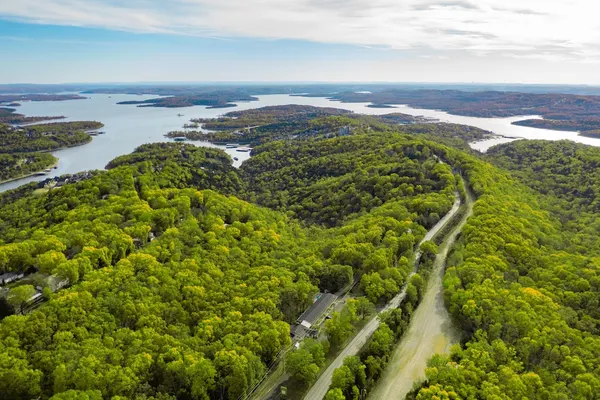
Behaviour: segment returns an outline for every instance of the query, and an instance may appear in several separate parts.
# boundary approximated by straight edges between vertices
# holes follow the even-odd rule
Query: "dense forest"
[[[93,175],[90,179],[42,193],[13,196],[8,193],[0,211],[0,263],[3,271],[35,270],[69,280],[71,287],[54,293],[43,291],[49,301],[31,313],[7,317],[0,325],[1,344],[0,393],[10,393],[13,398],[83,396],[142,398],[236,398],[260,378],[277,353],[290,343],[290,325],[320,291],[337,291],[363,276],[361,287],[376,304],[394,295],[408,276],[414,245],[452,204],[455,180],[449,165],[438,163],[430,144],[407,136],[393,134],[299,141],[292,146],[267,145],[238,172],[223,151],[176,143],[147,145],[110,163],[108,171]],[[274,204],[265,193],[278,186],[286,188]],[[332,184],[342,198],[331,203],[324,190]],[[23,297],[14,296],[10,303],[18,310],[22,308]],[[237,198],[249,199],[276,209],[272,211]]]
[[[56,163],[57,159],[49,153],[30,153],[4,154],[0,153],[0,181],[3,181],[13,179],[17,177],[25,176],[50,167]]]
[[[595,171],[600,150],[567,142],[519,141],[496,147],[485,156],[465,152],[465,141],[485,137],[489,132],[448,124],[391,125],[380,118],[326,114],[303,118],[301,110],[289,131],[270,109],[235,117],[260,119],[260,128],[278,123],[258,137],[251,158],[237,171],[223,151],[178,143],[144,145],[81,181],[43,192],[15,191],[0,195],[0,272],[30,271],[68,281],[68,289],[43,288],[44,304],[28,312],[23,311],[33,285],[10,284],[6,302],[15,312],[0,323],[0,394],[7,398],[99,399],[103,398],[166,399],[236,399],[259,381],[280,352],[291,345],[290,326],[320,292],[335,293],[354,284],[353,299],[325,323],[325,340],[307,340],[285,358],[291,378],[306,385],[314,381],[328,358],[372,313],[408,283],[407,301],[381,317],[382,324],[358,357],[351,358],[336,372],[327,399],[353,399],[363,395],[381,373],[397,338],[401,337],[426,288],[427,264],[436,254],[435,244],[428,244],[422,272],[412,276],[415,246],[452,206],[460,175],[477,197],[473,213],[449,258],[444,283],[446,305],[465,338],[449,355],[430,359],[426,381],[410,396],[419,399],[595,399],[600,391],[600,248]]]
[[[369,117],[361,116],[353,116],[351,111],[332,108],[325,108],[297,105],[287,105],[283,106],[274,106],[242,111],[230,112],[219,118],[213,119],[192,119],[193,126],[200,126],[204,131],[190,130],[169,132],[166,137],[185,137],[191,140],[201,140],[219,143],[243,143],[255,145],[269,141],[280,139],[288,139],[300,136],[312,136],[336,133],[345,126],[361,127],[368,127],[362,120]]]
[[[491,156],[494,162],[510,169],[515,177],[488,164],[457,154],[453,156],[466,172],[473,189],[479,198],[452,258],[444,281],[446,303],[457,322],[469,335],[469,339],[462,347],[456,347],[450,356],[438,356],[431,360],[427,372],[428,380],[415,395],[417,399],[433,399],[490,398],[597,399],[600,386],[600,317],[599,311],[600,274],[597,214],[586,212],[595,206],[589,200],[593,186],[577,192],[576,185],[586,180],[586,171],[579,164],[592,161],[598,149],[564,142],[519,141],[492,149]],[[524,184],[543,191],[545,196],[533,191]]]
[[[42,153],[48,151],[85,144],[92,140],[90,136],[86,131],[101,128],[103,124],[93,121],[77,121],[75,122],[63,122],[39,124],[13,127],[9,125],[0,123],[0,181],[14,179],[41,171],[55,164],[58,160],[50,154]]]
[[[401,131],[408,133],[418,134],[445,144],[469,150],[468,143],[474,141],[491,137],[493,133],[469,126],[436,122],[399,113],[394,113],[377,116],[367,116],[340,109],[297,105],[286,105],[284,106],[273,106],[241,111],[230,112],[217,119],[192,119],[190,124],[185,125],[186,130],[169,132],[166,136],[171,138],[184,137],[191,140],[209,141],[215,143],[239,143],[255,145],[281,139],[293,139],[309,137],[327,137],[366,133],[372,131],[386,131],[394,129],[394,125],[403,125]],[[204,130],[193,130],[200,127]]]
[[[55,150],[60,148],[76,146],[90,142],[93,139],[84,131],[101,128],[103,124],[93,121],[78,121],[76,122],[62,122],[32,125],[28,125],[21,127],[14,127],[0,124],[0,148],[3,153],[12,153]]]
[[[336,115],[345,115],[352,114],[351,111],[333,108],[326,108],[310,106],[294,105],[286,105],[282,106],[269,106],[256,109],[229,112],[217,119],[192,119],[191,121],[202,125],[205,129],[218,131],[222,130],[239,129],[246,128],[250,126],[262,126],[280,123],[305,122],[318,117]]]

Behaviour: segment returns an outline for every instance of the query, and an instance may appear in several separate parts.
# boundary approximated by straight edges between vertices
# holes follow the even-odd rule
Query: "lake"
[[[24,102],[16,111],[27,116],[46,116],[65,115],[67,121],[80,120],[97,120],[106,126],[100,130],[107,133],[94,137],[92,142],[85,145],[52,152],[59,159],[58,168],[48,175],[25,178],[0,185],[0,192],[15,188],[23,184],[65,174],[71,174],[86,170],[103,169],[109,161],[121,155],[130,153],[143,143],[172,141],[163,135],[170,131],[181,130],[183,125],[192,118],[213,118],[233,110],[243,110],[268,106],[294,104],[341,108],[364,114],[377,115],[399,112],[412,115],[439,119],[441,121],[475,126],[505,136],[532,139],[544,139],[551,140],[568,139],[583,143],[600,146],[600,139],[582,137],[573,132],[562,132],[511,125],[511,122],[533,117],[491,118],[479,118],[458,116],[439,111],[418,109],[400,105],[395,108],[369,108],[367,103],[341,103],[324,98],[294,97],[287,95],[271,95],[257,96],[260,101],[237,103],[239,107],[226,109],[208,109],[203,106],[173,109],[150,107],[138,107],[134,105],[116,105],[121,101],[150,99],[158,96],[89,94],[88,99],[53,102]],[[198,145],[224,149],[231,157],[239,157],[233,164],[237,167],[250,157],[249,153],[243,153],[205,142],[190,142]],[[474,149],[485,151],[493,145],[513,140],[505,138],[496,138],[471,144]],[[177,114],[185,114],[181,118]]]

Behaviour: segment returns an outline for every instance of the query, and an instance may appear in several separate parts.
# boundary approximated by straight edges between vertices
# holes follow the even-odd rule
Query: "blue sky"
[[[578,83],[599,84],[598,68],[600,63],[600,27],[592,0],[437,0],[130,0],[126,2],[114,0],[5,0],[0,3],[0,49],[4,57],[0,67],[3,83],[126,82],[173,81],[188,82],[229,81],[348,81]]]

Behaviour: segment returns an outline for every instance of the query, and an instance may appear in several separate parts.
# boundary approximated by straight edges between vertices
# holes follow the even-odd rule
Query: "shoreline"
[[[102,129],[105,125],[101,123],[102,126],[94,129],[88,129],[83,132],[87,133],[90,140],[83,143],[77,144],[70,146],[65,146],[57,148],[30,152],[22,152],[25,153],[51,153],[67,149],[86,145],[92,143],[94,138],[93,136],[89,135],[89,133],[97,130],[98,129]],[[0,181],[0,185],[2,185],[16,181],[29,178],[35,176],[46,169],[53,169],[58,166],[60,159],[53,155],[57,159],[54,163],[42,169],[29,173],[8,179],[6,180]]]
[[[40,172],[44,171],[46,169],[53,169],[58,166],[59,162],[58,158],[57,161],[53,164],[47,167],[37,171],[23,175],[5,180],[4,181],[0,181],[0,185],[27,178],[34,176]]]

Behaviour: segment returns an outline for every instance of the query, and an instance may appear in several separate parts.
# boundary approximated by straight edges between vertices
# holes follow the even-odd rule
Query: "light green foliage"
[[[332,377],[332,381],[328,395],[334,396],[339,396],[340,391],[343,394],[341,398],[352,399],[359,399],[361,392],[365,390],[367,386],[367,380],[366,367],[361,361],[360,357],[356,356],[352,356],[345,359],[343,365],[335,370]]]
[[[292,376],[302,383],[309,384],[315,381],[320,369],[325,364],[325,351],[322,344],[312,339],[305,339],[299,349],[290,352],[286,357],[286,368]]]
[[[84,130],[97,129],[101,128],[103,124],[92,121],[77,121],[75,122],[60,122],[29,125],[24,126],[16,130],[11,129],[8,125],[0,124],[0,147],[3,153],[16,153],[40,151],[44,151],[84,144],[91,141],[91,137]]]
[[[322,140],[306,139],[257,147],[254,156],[238,173],[223,152],[174,144],[148,145],[111,163],[109,172],[98,172],[90,179],[33,197],[23,190],[0,195],[0,271],[23,271],[31,267],[69,279],[72,286],[51,296],[48,302],[28,315],[7,317],[0,324],[0,394],[9,399],[49,398],[53,395],[93,399],[99,391],[103,398],[236,398],[259,380],[279,351],[290,344],[289,326],[320,291],[336,292],[358,278],[365,295],[374,302],[382,302],[395,295],[406,282],[415,245],[453,204],[456,181],[452,168],[461,172],[479,199],[448,263],[444,282],[446,303],[467,336],[464,347],[456,347],[450,356],[432,358],[418,398],[593,399],[600,393],[599,291],[599,251],[594,151],[567,144],[516,143],[491,152],[492,159],[544,194],[535,193],[504,171],[457,150],[391,132]],[[343,365],[328,396],[356,398],[369,390],[383,370],[395,341],[402,335],[426,288],[425,278],[416,275],[408,282],[407,295],[400,309],[388,313],[360,356]],[[325,361],[325,348],[309,340],[285,362],[297,380],[312,382]],[[332,343],[340,344],[372,308],[359,299],[326,324]],[[19,308],[31,288],[17,286],[10,293],[28,292],[12,299]],[[433,243],[422,246],[423,257],[431,259],[437,251]],[[275,210],[261,208],[229,195],[255,202]],[[438,163],[433,154],[440,156],[450,165]]]
[[[495,162],[510,169],[527,184],[547,195],[543,196],[530,190],[507,174],[483,162],[455,153],[455,162],[462,164],[474,191],[479,197],[458,246],[453,255],[444,280],[446,301],[452,314],[470,336],[464,348],[456,347],[449,357],[436,356],[430,361],[427,373],[428,381],[417,395],[418,399],[442,398],[551,399],[598,399],[600,350],[598,302],[600,288],[597,232],[593,229],[598,217],[589,213],[595,206],[592,197],[594,173],[583,165],[591,166],[600,155],[596,149],[563,142],[556,143],[529,141],[500,146],[490,152]]]
[[[374,311],[373,305],[364,298],[357,299],[349,299],[341,312],[333,312],[330,319],[325,322],[325,329],[329,343],[334,347],[339,348],[354,332],[357,325],[365,318]]]
[[[36,293],[35,288],[31,285],[21,285],[10,289],[6,299],[8,304],[12,306],[15,310],[20,311],[25,303]]]
[[[93,398],[98,390],[103,398],[176,399],[236,398],[259,380],[280,351],[290,345],[289,325],[310,305],[317,291],[338,291],[365,273],[377,273],[387,283],[388,296],[406,281],[415,244],[422,238],[435,215],[442,215],[452,206],[454,182],[450,167],[438,166],[429,144],[400,135],[381,134],[368,139],[356,136],[301,143],[296,146],[268,144],[239,172],[231,166],[229,158],[221,151],[180,144],[147,145],[110,163],[109,170],[92,174],[92,178],[32,197],[25,189],[0,195],[0,270],[20,272],[32,267],[68,280],[71,286],[52,295],[44,305],[24,316],[10,316],[0,323],[3,362],[0,374],[20,376],[2,384],[22,398],[64,396]],[[296,378],[311,382],[325,362],[326,350],[318,343],[308,341],[285,362]],[[339,316],[342,328],[338,343],[374,310],[366,299],[351,300]],[[238,199],[255,200],[278,210],[269,210]],[[355,384],[348,389],[353,395],[363,384]],[[349,197],[328,197],[337,190]],[[268,202],[270,190],[278,204]]]
[[[0,342],[0,397],[7,399],[29,399],[41,395],[41,386],[42,372],[32,367],[26,359],[26,352],[19,348],[18,338],[8,338]],[[10,320],[17,317],[9,317],[5,323],[10,323]]]
[[[338,388],[331,388],[326,395],[325,400],[345,400],[346,398],[343,393],[342,389]]]
[[[51,400],[102,400],[102,396],[101,392],[96,390],[90,391],[69,390],[64,392],[57,394],[51,397]],[[116,398],[113,396],[113,400]]]

